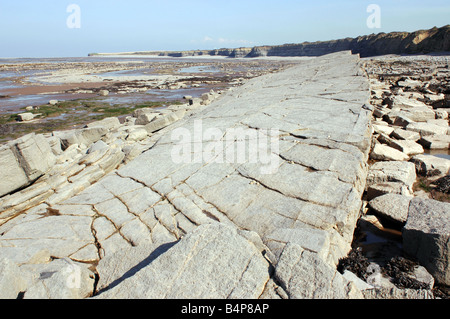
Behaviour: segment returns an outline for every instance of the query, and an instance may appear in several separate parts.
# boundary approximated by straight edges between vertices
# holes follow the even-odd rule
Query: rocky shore
[[[448,175],[450,160],[423,154],[427,148],[442,148],[448,132],[448,59],[428,57],[362,60],[347,51],[301,62],[285,70],[256,77],[220,95],[214,89],[198,98],[186,97],[184,103],[162,110],[139,108],[122,122],[116,117],[107,118],[78,129],[26,135],[0,147],[0,298],[107,298],[210,298],[313,299],[404,298],[409,299],[446,298],[450,279],[448,242],[449,230]],[[194,142],[208,148],[212,139],[234,149],[243,138],[227,139],[228,128],[245,130],[244,140],[261,133],[279,147],[268,152],[276,170],[267,175],[260,169],[268,167],[253,158],[257,153],[249,152],[244,162],[210,161],[173,162],[174,134],[179,128],[195,137],[199,120],[206,129],[220,129],[223,134],[217,137],[203,136]],[[387,249],[367,250],[372,232],[395,239],[376,243]],[[380,259],[379,252],[393,252]]]

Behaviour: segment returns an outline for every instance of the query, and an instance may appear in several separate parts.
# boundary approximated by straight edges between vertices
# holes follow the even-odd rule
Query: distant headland
[[[381,33],[362,36],[354,38],[347,38],[327,41],[305,42],[297,44],[269,45],[251,47],[227,48],[208,50],[166,51],[152,51],[109,53],[90,53],[89,56],[125,55],[174,57],[209,56],[221,56],[233,58],[276,56],[284,57],[307,56],[319,56],[340,51],[351,50],[353,54],[360,54],[361,57],[366,57],[390,54],[424,54],[438,52],[450,52],[450,24],[439,28],[435,27],[428,30],[420,30],[413,32],[401,32]]]

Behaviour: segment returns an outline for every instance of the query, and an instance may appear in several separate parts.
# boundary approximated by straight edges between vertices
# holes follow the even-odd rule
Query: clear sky
[[[66,57],[85,56],[91,52],[113,52],[159,50],[178,50],[226,48],[261,45],[272,45],[336,39],[382,32],[401,31],[412,31],[450,24],[450,0],[431,1],[407,0],[347,0],[343,1],[329,0],[302,1],[298,0],[129,0],[0,0],[0,57]],[[369,28],[366,21],[371,14],[366,11],[369,4],[377,4],[381,10],[380,16],[381,28]],[[80,11],[66,11],[71,4],[76,4]]]

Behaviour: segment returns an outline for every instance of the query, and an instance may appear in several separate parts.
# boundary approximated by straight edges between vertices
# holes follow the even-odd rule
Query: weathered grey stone
[[[27,176],[21,166],[13,151],[7,146],[0,146],[0,167],[2,167],[0,174],[0,197],[22,187],[29,183]]]
[[[409,161],[415,164],[417,173],[418,175],[427,176],[448,175],[450,168],[450,160],[443,158],[435,156],[429,155],[416,155]]]
[[[148,298],[152,299],[167,298],[171,299],[186,298],[192,299],[211,298],[220,298],[240,299],[256,298],[263,292],[265,284],[269,280],[268,263],[256,247],[238,234],[234,228],[218,224],[212,224],[199,227],[157,258],[148,264],[144,262],[137,266],[136,272],[131,278],[124,278],[115,286],[99,295],[98,298],[114,299],[119,298]]]
[[[403,96],[397,95],[392,98],[392,108],[403,108],[405,109],[417,107],[426,107],[426,104],[417,100],[417,99],[405,97]]]
[[[63,258],[69,256],[89,244],[94,242],[94,238],[91,229],[92,218],[85,216],[52,216],[50,215],[24,223],[20,223],[14,226],[0,237],[0,250],[8,247],[17,248],[25,252],[30,251],[33,255],[36,250],[47,249],[54,258]],[[26,263],[29,259],[29,254],[17,255],[14,260],[16,263]]]
[[[430,149],[450,149],[450,135],[435,135],[431,136],[425,136],[421,138],[420,142],[425,148]]]
[[[20,293],[26,289],[26,281],[24,280],[22,272],[17,265],[17,264],[8,259],[2,258],[0,261],[0,299],[17,299]]]
[[[435,110],[436,118],[437,119],[441,119],[448,120],[449,118],[449,116],[448,109],[437,109]]]
[[[335,269],[326,263],[316,254],[306,250],[295,244],[288,244],[285,248],[277,265],[275,271],[275,276],[291,299],[353,299],[362,298],[361,291],[351,282],[346,279]]]
[[[380,196],[374,199],[369,202],[370,207],[377,213],[392,220],[396,221],[400,223],[405,223],[407,219],[408,215],[409,207],[412,197],[405,196],[396,194],[385,194],[387,195]]]
[[[445,127],[433,124],[423,123],[411,123],[406,127],[406,131],[407,130],[420,133],[421,136],[423,137],[431,135],[446,135],[447,133],[447,128]]]
[[[94,143],[98,141],[107,134],[108,128],[104,126],[99,126],[95,122],[92,126],[82,129],[78,130],[74,130],[62,132],[53,132],[54,136],[59,137],[65,150],[70,146],[75,144],[89,146]]]
[[[396,129],[392,132],[391,137],[401,140],[407,140],[418,141],[420,138],[420,134],[417,132],[409,131],[399,128],[397,129]]]
[[[151,122],[156,118],[158,114],[156,113],[141,113],[137,118],[135,122],[135,125],[145,125]]]
[[[87,152],[87,154],[93,153],[93,152],[106,149],[110,147],[105,143],[101,139],[90,146]]]
[[[148,133],[146,129],[144,128],[140,128],[138,129],[132,130],[128,135],[126,139],[128,141],[140,141],[148,137]]]
[[[394,130],[394,128],[390,126],[386,125],[372,124],[372,125],[374,129],[375,133],[383,133],[387,135],[390,135]]]
[[[22,113],[17,115],[18,116],[18,120],[22,122],[30,121],[34,119],[35,117],[36,116],[32,113]]]
[[[39,277],[34,280],[26,289],[24,295],[24,299],[82,299],[90,296],[93,292],[95,279],[93,273],[88,269],[88,265],[74,262],[67,258],[63,258],[54,261],[48,264],[22,266],[22,270],[32,273],[38,273]]]
[[[382,299],[386,300],[391,299],[397,300],[402,299],[421,299],[419,300],[428,299],[434,299],[434,296],[431,290],[401,289],[397,288],[381,288],[365,290],[364,289],[363,294],[365,299]]]
[[[391,140],[389,144],[389,146],[396,149],[400,151],[408,156],[410,156],[424,153],[424,151],[423,147],[419,144],[411,140]]]
[[[121,126],[121,124],[118,118],[116,117],[109,117],[111,118],[106,118],[99,121],[93,122],[86,125],[87,128],[100,127],[102,127],[109,131],[117,128]]]
[[[409,196],[413,196],[412,190],[402,182],[383,182],[381,183],[373,184],[368,187],[367,194],[367,200],[371,200],[377,197],[388,194],[395,194]]]
[[[420,199],[416,198],[411,201],[407,223],[403,229],[403,247],[406,253],[414,257],[432,274],[436,281],[442,284],[450,285],[450,248],[449,244],[450,228],[450,204],[428,199]]]
[[[160,130],[165,127],[183,118],[186,112],[185,110],[180,110],[161,117],[154,120],[145,126],[145,130],[146,129],[148,133],[153,133]]]
[[[414,163],[406,162],[388,161],[386,162],[378,162],[372,165],[370,168],[367,179],[367,187],[371,185],[376,184],[387,182],[400,182],[411,188],[416,179],[416,171]]]
[[[373,149],[370,155],[370,158],[375,160],[388,161],[405,161],[409,159],[408,155],[396,149],[386,145],[380,144],[376,144]]]
[[[33,133],[24,136],[5,145],[0,148],[0,164],[2,168],[0,175],[0,196],[4,195],[23,187],[27,186],[50,170],[55,163],[55,157],[48,142],[43,135],[37,135]]]

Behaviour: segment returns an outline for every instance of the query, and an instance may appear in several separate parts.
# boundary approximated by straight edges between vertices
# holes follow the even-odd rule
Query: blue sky
[[[124,1],[107,0],[0,0],[0,57],[52,57],[85,56],[91,52],[112,52],[158,50],[181,50],[268,45],[337,39],[381,32],[402,31],[412,31],[450,24],[450,0],[435,1],[397,0],[380,1],[350,0],[343,1],[319,0],[314,1],[284,0],[273,1],[261,0],[229,0],[225,1],[209,0],[131,0]],[[369,29],[366,22],[370,14],[366,10],[369,4],[377,4],[381,10],[381,29]],[[76,4],[80,9],[80,28],[68,28],[67,21],[73,12],[66,12],[70,4]]]

